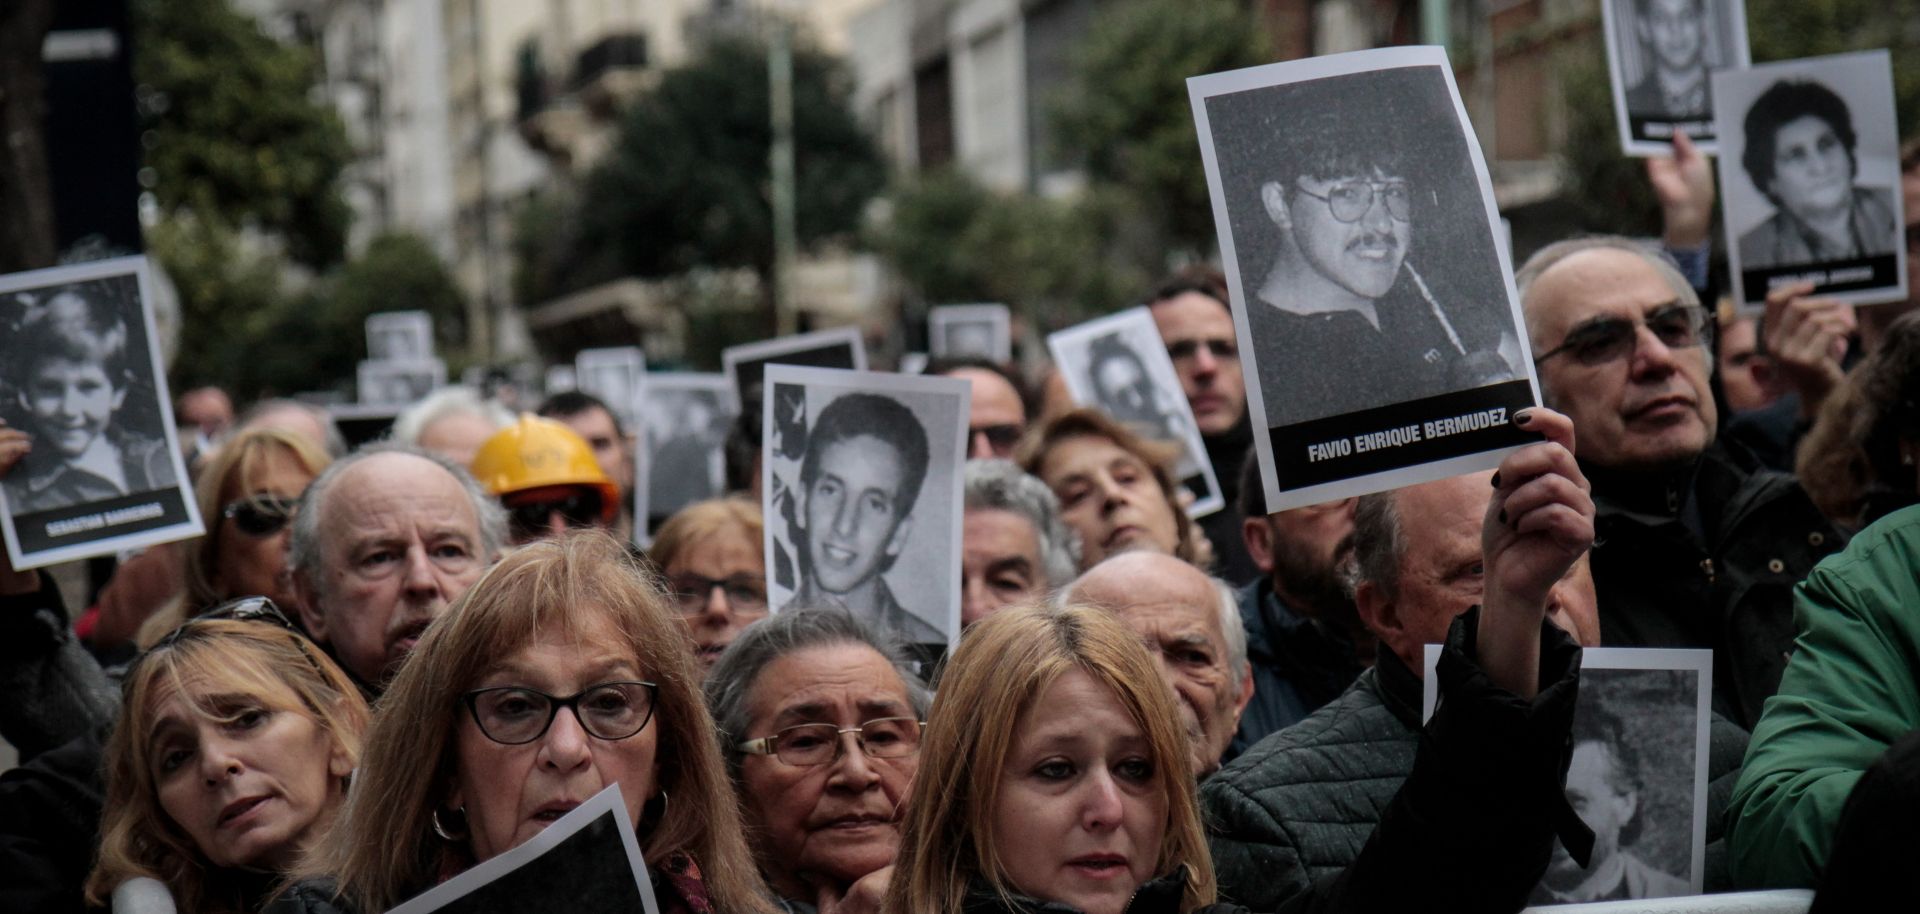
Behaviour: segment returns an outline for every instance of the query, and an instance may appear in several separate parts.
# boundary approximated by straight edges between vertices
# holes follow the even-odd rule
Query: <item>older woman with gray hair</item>
[[[808,609],[780,613],[742,632],[708,673],[705,683],[708,704],[721,733],[723,755],[740,797],[755,857],[763,877],[788,911],[806,913],[833,907],[850,895],[877,899],[899,844],[898,818],[918,764],[921,726],[931,698],[899,647],[844,611]]]
[[[1022,471],[1018,465],[1003,459],[968,460],[964,473],[965,513],[963,527],[962,580],[963,584],[962,625],[969,626],[1003,607],[1020,603],[1045,601],[1047,594],[1068,584],[1076,573],[1080,556],[1079,539],[1062,520],[1058,499],[1043,481]]]

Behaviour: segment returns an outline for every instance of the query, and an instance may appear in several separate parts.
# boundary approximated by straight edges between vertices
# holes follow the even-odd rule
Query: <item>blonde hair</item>
[[[688,505],[669,517],[656,532],[647,556],[662,573],[685,551],[700,542],[718,534],[737,531],[747,538],[757,553],[761,550],[764,530],[761,510],[758,503],[743,497],[734,496],[707,500]]]
[[[178,640],[149,651],[130,668],[123,683],[123,708],[105,748],[106,791],[98,858],[84,888],[89,905],[102,905],[119,883],[141,875],[165,882],[182,911],[241,911],[245,889],[225,882],[190,837],[160,806],[151,750],[160,705],[170,696],[182,696],[200,716],[221,722],[235,716],[232,709],[208,696],[245,695],[276,712],[301,714],[316,722],[351,761],[358,759],[370,716],[367,704],[345,673],[301,634],[265,621],[207,620],[191,623]]]
[[[310,475],[317,477],[333,460],[307,437],[277,428],[260,427],[243,431],[222,445],[199,470],[194,481],[196,503],[209,531],[203,536],[184,544],[181,550],[183,590],[141,625],[134,640],[142,648],[150,647],[195,614],[229,598],[247,595],[226,592],[213,580],[218,573],[218,549],[226,526],[221,522],[222,498],[230,483],[237,481],[243,494],[252,492],[268,458],[277,450],[292,456]]]
[[[923,737],[920,762],[903,821],[901,846],[882,910],[888,914],[926,914],[962,910],[969,885],[978,878],[1006,897],[1012,890],[996,844],[993,819],[1005,766],[1021,724],[1038,697],[1064,673],[1079,669],[1110,690],[1137,723],[1150,745],[1156,787],[1167,794],[1166,816],[1156,874],[1184,865],[1189,875],[1182,912],[1213,903],[1217,889],[1210,854],[1202,828],[1186,737],[1164,681],[1134,632],[1106,611],[1086,606],[1029,606],[1002,610],[970,628],[943,675]]]
[[[1081,407],[1053,416],[1023,438],[1016,450],[1015,459],[1024,471],[1044,481],[1042,474],[1047,459],[1059,444],[1078,438],[1104,438],[1142,462],[1152,475],[1171,511],[1177,533],[1173,556],[1197,565],[1200,549],[1193,536],[1193,525],[1176,494],[1178,486],[1172,469],[1179,453],[1178,445],[1146,439],[1097,408]]]
[[[443,873],[472,864],[470,852],[435,836],[432,815],[449,792],[458,768],[454,736],[464,714],[458,698],[491,669],[548,632],[582,633],[598,623],[611,624],[658,690],[651,726],[657,728],[660,792],[672,797],[640,842],[645,859],[657,863],[676,851],[695,858],[717,911],[772,913],[744,839],[738,805],[721,759],[715,730],[703,702],[695,662],[661,587],[618,542],[599,530],[582,530],[522,547],[488,571],[426,633],[385,692],[350,799],[332,828],[303,861],[295,878],[333,876],[340,896],[361,911],[382,911],[431,886]]]

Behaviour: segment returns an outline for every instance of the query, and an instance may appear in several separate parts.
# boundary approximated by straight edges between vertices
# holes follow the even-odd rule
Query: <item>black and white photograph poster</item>
[[[360,404],[401,410],[447,384],[447,369],[444,361],[435,358],[398,361],[380,360],[361,361],[357,366],[357,380]]]
[[[1508,422],[1513,412],[1540,403],[1536,377],[1521,342],[1527,339],[1487,171],[1442,48],[1400,47],[1321,57],[1191,78],[1188,82],[1229,289],[1268,511],[1277,511],[1493,468],[1508,450],[1533,440]]]
[[[1187,509],[1190,516],[1203,518],[1225,506],[1222,491],[1164,341],[1147,307],[1136,307],[1052,333],[1047,338],[1048,347],[1075,403],[1098,408],[1146,438],[1175,445],[1179,450],[1173,474],[1195,499]]]
[[[152,275],[145,257],[127,257],[0,276],[0,419],[30,436],[31,450],[0,482],[0,524],[11,566],[22,570],[197,536],[204,532],[182,456],[154,323]]]
[[[1713,73],[1748,66],[1749,58],[1744,0],[1601,0],[1614,104],[1624,151],[1635,156],[1670,155],[1674,133],[1685,133],[1703,153],[1717,152]]]
[[[929,343],[931,355],[936,358],[982,358],[1000,365],[1012,361],[1012,338],[1010,309],[1003,303],[972,304],[937,306],[929,310]]]
[[[763,413],[762,489],[770,607],[775,613],[788,608],[840,608],[915,645],[955,645],[960,631],[960,571],[963,475],[971,386],[965,379],[775,365],[766,367]]]
[[[434,356],[431,316],[425,311],[408,311],[376,313],[368,316],[365,323],[369,357],[373,361],[406,361],[427,359]]]
[[[763,398],[761,387],[766,366],[774,364],[866,371],[868,364],[864,341],[857,327],[844,326],[728,347],[722,351],[723,373],[728,377],[733,390],[735,407],[744,411],[757,408]]]
[[[1787,889],[1747,892],[1722,893],[1662,899],[1651,899],[1560,905],[1534,905],[1523,909],[1522,914],[1808,914],[1814,895],[1813,891],[1802,889]]]
[[[1712,651],[1626,648],[1588,648],[1583,650],[1566,789],[1571,807],[1594,832],[1594,844],[1586,867],[1581,867],[1557,844],[1543,880],[1529,899],[1533,905],[1558,905],[1699,895],[1704,889],[1712,661]],[[1437,698],[1439,645],[1426,646],[1424,716],[1431,717]]]
[[[594,396],[606,403],[628,428],[632,428],[638,419],[637,407],[639,394],[646,371],[645,355],[637,346],[584,349],[577,353],[575,359],[576,389]]]
[[[542,914],[556,910],[588,912],[614,911],[659,914],[660,910],[618,782],[614,782],[518,846],[466,870],[392,910],[387,914]]]
[[[1723,148],[1718,167],[1728,239],[1728,264],[1735,304],[1750,313],[1764,308],[1768,290],[1785,283],[1813,282],[1813,294],[1862,305],[1906,300],[1908,288],[1901,174],[1890,56],[1884,49],[1767,64],[1714,76]]]
[[[645,482],[634,487],[634,518],[643,519],[640,543],[650,543],[652,530],[682,507],[725,495],[724,442],[735,416],[730,399],[730,386],[725,376],[717,373],[654,373],[644,376],[641,398],[641,446],[635,450],[640,461],[636,478]]]

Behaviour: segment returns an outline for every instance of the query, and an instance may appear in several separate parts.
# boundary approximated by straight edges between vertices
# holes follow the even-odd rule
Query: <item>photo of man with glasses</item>
[[[1491,181],[1443,51],[1436,48],[1379,48],[1195,77],[1188,82],[1220,238],[1240,365],[1269,512],[1452,476],[1492,464],[1525,437],[1506,418],[1537,401],[1523,342],[1526,332],[1505,266]]]
[[[1423,274],[1414,261],[1441,268],[1450,262],[1431,221],[1438,200],[1430,170],[1411,160],[1421,155],[1411,137],[1386,118],[1363,118],[1338,110],[1311,117],[1279,142],[1285,153],[1276,157],[1257,189],[1259,206],[1277,234],[1262,270],[1241,272],[1269,425],[1279,426],[1522,377],[1515,363],[1517,337],[1503,341],[1500,324],[1505,308],[1449,294],[1443,283]],[[1328,370],[1331,353],[1350,370]]]

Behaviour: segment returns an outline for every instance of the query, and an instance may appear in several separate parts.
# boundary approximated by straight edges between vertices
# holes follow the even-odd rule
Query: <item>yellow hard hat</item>
[[[586,441],[564,423],[523,412],[517,421],[496,433],[482,444],[472,461],[471,470],[478,482],[496,497],[547,486],[585,486],[597,489],[602,495],[603,522],[610,522],[618,513],[620,502],[618,490],[601,469]]]

